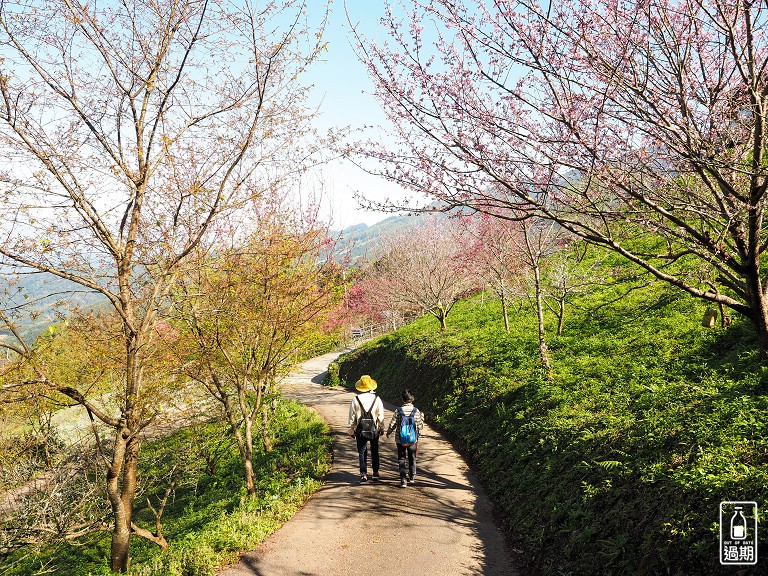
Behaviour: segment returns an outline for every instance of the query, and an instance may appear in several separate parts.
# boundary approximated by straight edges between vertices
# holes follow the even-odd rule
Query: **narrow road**
[[[490,504],[463,460],[443,437],[426,426],[420,439],[417,483],[406,488],[400,486],[393,438],[381,440],[381,482],[358,484],[357,457],[354,440],[345,434],[349,402],[355,396],[349,391],[321,386],[327,367],[339,354],[333,353],[312,359],[304,363],[284,380],[284,394],[313,408],[328,422],[333,439],[334,465],[323,486],[294,517],[253,551],[245,553],[238,564],[222,572],[220,576],[347,576],[364,573],[385,576],[408,573],[429,576],[491,575],[496,576],[515,576],[519,573],[511,567],[511,555],[502,533],[493,523]],[[388,424],[393,407],[385,404]]]

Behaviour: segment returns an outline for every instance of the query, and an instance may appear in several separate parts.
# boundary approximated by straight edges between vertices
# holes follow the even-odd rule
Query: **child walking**
[[[400,486],[404,488],[409,484],[413,484],[416,473],[416,458],[418,443],[418,438],[424,423],[423,413],[412,405],[415,397],[411,389],[405,389],[401,396],[404,405],[396,409],[386,433],[387,438],[394,431],[396,431],[396,440],[400,477],[401,482]]]

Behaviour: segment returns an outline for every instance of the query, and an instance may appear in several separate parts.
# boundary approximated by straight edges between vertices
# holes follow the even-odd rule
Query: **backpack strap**
[[[415,417],[418,412],[418,410],[415,406],[412,411],[411,416],[413,418],[414,430],[416,434],[417,442],[418,440],[419,435],[420,437],[419,427]]]
[[[397,425],[399,425],[405,415],[404,410],[403,412],[402,407],[397,407],[395,411],[397,416]]]
[[[374,399],[373,401],[370,409],[366,410],[361,401],[359,396],[355,396],[357,401],[360,406],[364,416],[372,417],[372,411],[376,401],[376,394],[374,394]]]

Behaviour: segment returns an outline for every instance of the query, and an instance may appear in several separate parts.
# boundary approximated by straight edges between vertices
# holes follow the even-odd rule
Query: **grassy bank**
[[[749,325],[737,322],[727,329],[701,327],[704,306],[667,287],[654,285],[640,289],[619,282],[574,299],[563,336],[549,338],[553,369],[548,379],[538,366],[535,315],[525,310],[514,317],[510,333],[504,332],[498,302],[477,296],[458,305],[449,320],[449,330],[440,334],[435,321],[425,317],[399,331],[372,341],[339,359],[338,377],[349,386],[364,372],[374,376],[384,397],[395,402],[402,388],[412,388],[431,422],[451,436],[472,462],[521,550],[518,560],[527,573],[553,575],[740,574],[737,568],[719,566],[719,501],[755,499],[763,512],[768,488],[768,372],[759,360]],[[760,548],[761,564],[743,573],[768,573],[765,545]]]
[[[270,453],[259,452],[253,460],[259,487],[257,498],[246,498],[242,468],[237,450],[226,439],[228,432],[223,423],[211,423],[182,430],[166,438],[145,443],[142,447],[142,467],[140,481],[152,478],[158,485],[157,494],[149,493],[137,499],[136,517],[140,525],[154,529],[154,517],[146,503],[146,496],[152,497],[155,507],[167,484],[159,481],[175,470],[173,477],[176,484],[163,514],[163,531],[169,542],[168,550],[164,555],[156,545],[137,537],[132,540],[130,576],[206,576],[214,574],[220,566],[236,560],[238,552],[252,548],[286,521],[320,485],[320,480],[330,468],[330,438],[325,434],[326,426],[315,413],[293,402],[281,401],[271,423],[275,447]],[[2,576],[27,576],[40,573],[74,576],[105,576],[111,573],[108,568],[110,534],[103,533],[77,542],[45,547],[36,554],[23,557],[20,553],[8,559],[0,569]]]

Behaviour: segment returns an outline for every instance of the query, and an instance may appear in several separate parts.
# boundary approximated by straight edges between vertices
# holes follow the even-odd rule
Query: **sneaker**
[[[400,487],[403,488],[407,487],[407,483],[405,479],[404,478],[401,482]]]
[[[413,477],[409,477],[407,481],[408,484],[413,484],[415,483],[415,479]]]
[[[379,476],[378,474],[374,474],[371,479],[375,482],[379,481]]]
[[[361,483],[367,482],[368,480],[367,476],[365,475],[361,475],[360,480]]]

